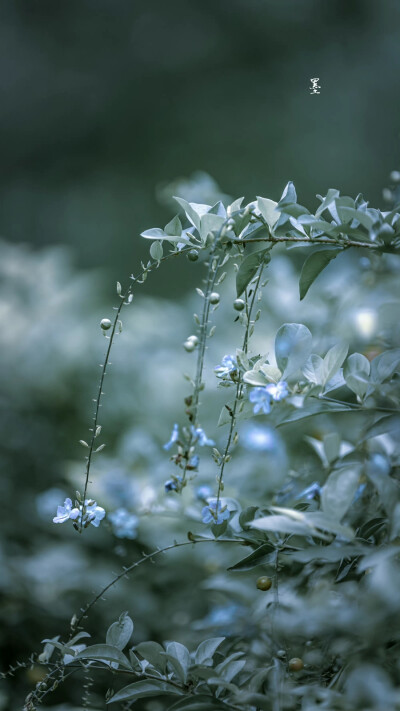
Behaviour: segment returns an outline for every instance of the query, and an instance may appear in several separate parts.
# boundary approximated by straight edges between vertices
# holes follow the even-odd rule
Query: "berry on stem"
[[[236,311],[243,311],[245,307],[245,303],[243,299],[242,299],[239,298],[234,301],[233,306]]]
[[[271,588],[272,584],[272,579],[267,576],[263,576],[259,577],[256,583],[257,588],[262,591],[267,591]]]
[[[294,658],[290,659],[288,664],[290,672],[295,672],[300,671],[302,670],[304,666],[304,661],[300,658]]]

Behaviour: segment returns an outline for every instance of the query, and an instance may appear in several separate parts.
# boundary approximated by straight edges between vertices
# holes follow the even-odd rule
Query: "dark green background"
[[[398,159],[400,54],[399,50],[400,4],[394,0],[168,0],[67,0],[2,0],[0,29],[2,106],[0,124],[2,143],[0,233],[6,240],[43,244],[64,243],[73,246],[79,266],[107,266],[113,278],[124,279],[148,250],[137,235],[145,228],[166,223],[171,213],[156,202],[155,186],[200,169],[210,173],[227,193],[252,199],[256,193],[278,199],[288,179],[295,181],[301,203],[315,206],[315,195],[335,186],[350,195],[362,191],[372,204],[382,207],[381,191]],[[309,94],[310,77],[320,77],[321,95]],[[160,280],[149,288],[164,291]],[[186,287],[173,281],[178,292]]]

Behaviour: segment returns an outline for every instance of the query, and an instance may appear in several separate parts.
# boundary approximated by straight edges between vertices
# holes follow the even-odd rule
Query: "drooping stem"
[[[71,639],[87,614],[99,600],[103,598],[104,594],[120,580],[125,577],[140,565],[168,551],[192,545],[207,543],[215,543],[215,539],[211,538],[207,539],[203,538],[199,539],[194,538],[180,543],[175,542],[163,548],[158,548],[148,554],[144,554],[141,558],[133,563],[129,566],[123,568],[123,571],[113,578],[82,610],[80,615],[74,618],[71,624],[71,630],[70,639]],[[219,543],[237,543],[242,544],[243,542],[240,538],[222,539],[222,538],[217,541]]]

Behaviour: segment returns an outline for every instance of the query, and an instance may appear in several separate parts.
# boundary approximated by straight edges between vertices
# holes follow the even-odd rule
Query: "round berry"
[[[263,591],[267,591],[271,588],[272,584],[272,579],[266,576],[262,576],[258,578],[256,585],[258,589]]]
[[[220,300],[220,296],[219,293],[215,292],[212,292],[210,295],[210,303],[214,305],[218,304]]]
[[[187,342],[191,342],[192,343],[196,346],[198,345],[199,340],[197,336],[195,335],[191,335],[187,338]]]
[[[193,249],[188,252],[187,257],[189,261],[193,262],[197,261],[199,257],[199,252],[195,249]]]
[[[293,658],[289,660],[288,667],[289,665],[289,670],[293,672],[297,672],[302,670],[304,666],[303,660],[300,658]]]
[[[195,350],[196,346],[194,342],[190,340],[186,340],[183,345],[186,351],[188,352],[192,352]]]
[[[233,306],[236,311],[243,311],[245,307],[245,303],[243,299],[239,299],[239,298],[234,301]]]
[[[100,325],[103,330],[108,330],[111,328],[112,324],[112,323],[109,319],[105,318],[103,320],[102,318]]]
[[[400,183],[400,172],[398,171],[392,171],[390,174],[390,180],[395,183]]]

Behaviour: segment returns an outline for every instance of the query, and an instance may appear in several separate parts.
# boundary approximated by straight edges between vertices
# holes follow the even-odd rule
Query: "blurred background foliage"
[[[315,193],[324,194],[332,186],[350,195],[361,192],[378,207],[384,182],[393,165],[393,152],[398,140],[399,93],[395,89],[400,68],[399,38],[400,8],[396,0],[329,0],[191,0],[150,0],[72,0],[60,4],[47,0],[2,0],[0,14],[2,110],[0,116],[0,133],[2,137],[0,232],[7,240],[29,242],[36,246],[58,243],[72,245],[79,266],[105,266],[116,279],[133,267],[145,250],[137,235],[152,222],[165,225],[167,212],[156,200],[155,187],[200,169],[212,175],[227,193],[253,199],[255,192],[277,200],[289,178],[298,186],[300,203],[315,207]],[[320,77],[321,94],[309,96],[310,77]],[[182,295],[189,284],[183,276],[174,289]],[[162,278],[149,287],[164,294]]]
[[[139,517],[136,539],[117,538],[109,522],[80,536],[50,522],[57,506],[81,484],[85,462],[77,441],[86,436],[104,345],[98,324],[115,302],[115,279],[125,280],[148,255],[148,244],[138,236],[140,231],[169,221],[173,193],[204,202],[225,194],[278,198],[289,178],[295,182],[301,203],[315,209],[316,195],[333,186],[354,197],[360,190],[373,206],[382,207],[382,189],[397,158],[399,95],[394,90],[399,72],[400,6],[393,0],[270,1],[250,0],[144,2],[85,0],[56,3],[46,0],[3,0],[0,11],[2,109],[0,115],[2,143],[0,225],[0,310],[2,327],[0,492],[5,515],[1,517],[0,636],[3,667],[37,649],[41,639],[63,632],[70,617],[115,571],[158,543],[196,529],[201,504],[189,486],[182,499],[164,494],[163,483],[173,471],[163,448],[174,422],[181,420],[188,387],[181,372],[192,372],[193,360],[179,345],[193,329],[192,313],[200,308],[191,288],[202,280],[202,265],[172,260],[147,281],[124,316],[124,330],[114,349],[101,420],[107,448],[96,462],[92,494],[109,512],[123,506]],[[136,623],[135,640],[174,638],[184,642],[196,635],[250,633],[247,609],[255,594],[254,575],[240,572],[235,583],[223,571],[242,554],[210,547],[210,551],[175,552],[155,568],[142,568],[94,609],[88,627],[95,634],[127,608]],[[353,349],[369,354],[389,342],[398,346],[398,269],[388,256],[382,264],[350,255],[341,256],[342,269],[329,267],[301,306],[298,299],[298,267],[305,254],[297,249],[276,257],[264,297],[265,313],[256,331],[253,347],[267,353],[282,321],[304,321],[317,337],[321,352],[343,337]],[[273,432],[260,450],[244,443],[230,466],[228,493],[249,502],[256,491],[261,498],[294,471],[304,486],[318,478],[319,462],[303,435],[320,437],[331,429],[328,415],[311,422]],[[226,283],[218,316],[218,331],[208,353],[207,386],[216,384],[212,368],[240,341],[239,326],[234,324],[232,283]],[[16,708],[41,673],[35,668],[7,681],[0,696],[0,709]],[[210,436],[225,441],[215,424],[226,393],[208,388],[203,418]],[[203,456],[197,483],[214,485],[216,469],[209,456]],[[53,700],[80,704],[80,692],[71,686]],[[309,96],[309,79],[320,76],[321,95]],[[343,432],[349,441],[358,434],[343,417]],[[250,473],[242,482],[243,462]]]

